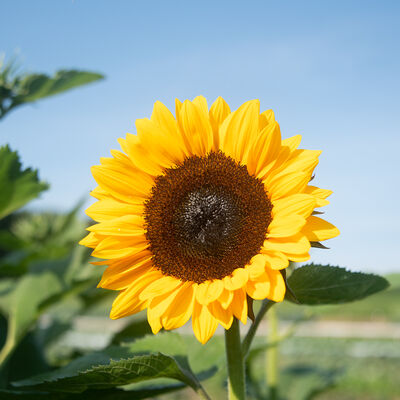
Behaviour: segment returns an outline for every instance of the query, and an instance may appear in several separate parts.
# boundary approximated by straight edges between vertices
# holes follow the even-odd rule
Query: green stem
[[[277,310],[273,309],[268,314],[269,329],[268,342],[271,343],[277,343],[269,349],[266,353],[267,373],[267,381],[269,389],[269,400],[276,400],[279,398],[278,395],[278,343],[279,339],[278,332],[278,321],[276,311]]]
[[[229,393],[229,400],[245,400],[246,397],[245,392],[245,380],[244,363],[241,343],[240,338],[240,332],[238,319],[234,318],[231,328],[229,330],[225,330],[225,343],[227,363]]]
[[[12,354],[12,353],[14,349],[14,341],[10,341],[7,341],[1,350],[0,355],[0,369],[3,368],[6,363]]]
[[[15,320],[14,318],[10,318],[8,322],[7,334],[6,341],[3,347],[0,352],[0,370],[4,367],[9,359],[13,353],[17,344],[17,340],[15,337]]]
[[[245,359],[248,354],[249,350],[259,325],[267,311],[275,304],[273,301],[267,299],[265,300],[264,300],[258,313],[253,323],[250,327],[242,343],[242,352]]]
[[[203,385],[199,385],[199,386],[196,391],[197,395],[202,399],[207,400],[211,400],[210,396],[208,394],[202,386]]]

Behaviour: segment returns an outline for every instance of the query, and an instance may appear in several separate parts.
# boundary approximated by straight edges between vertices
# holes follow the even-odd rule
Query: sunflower
[[[169,330],[181,327],[191,318],[194,334],[201,343],[207,342],[219,324],[229,330],[234,317],[246,324],[248,313],[248,302],[267,298],[275,302],[283,301],[286,287],[282,272],[290,262],[308,261],[310,245],[339,235],[338,228],[315,215],[314,209],[327,205],[331,191],[309,185],[321,151],[298,149],[301,135],[282,140],[279,126],[271,109],[260,113],[259,100],[248,101],[233,112],[220,96],[209,109],[205,98],[197,97],[192,101],[176,102],[176,118],[161,102],[156,102],[150,119],[136,120],[137,135],[129,134],[119,141],[122,151],[111,150],[112,158],[101,158],[101,165],[91,168],[98,185],[91,193],[98,201],[87,209],[87,215],[98,223],[88,228],[90,232],[80,243],[94,249],[91,255],[105,260],[93,264],[107,265],[98,287],[120,291],[112,306],[110,317],[116,319],[147,309],[147,318],[154,334],[163,328]]]

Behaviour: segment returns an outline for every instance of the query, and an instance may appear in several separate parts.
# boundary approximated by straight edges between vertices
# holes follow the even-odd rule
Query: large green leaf
[[[352,272],[340,267],[327,266],[310,264],[297,268],[287,280],[288,284],[295,295],[300,304],[314,305],[325,304],[339,304],[361,299],[383,290],[389,286],[388,281],[384,278],[377,275],[358,272]],[[290,298],[286,299],[290,301],[294,301]]]
[[[78,358],[65,367],[52,372],[39,375],[22,381],[14,382],[14,386],[38,390],[59,392],[80,393],[90,389],[107,389],[160,378],[167,378],[177,380],[197,390],[201,385],[191,370],[185,354],[186,350],[184,343],[177,334],[165,333],[155,336],[149,336],[125,346],[112,346],[107,349]],[[170,354],[160,353],[161,350]]]
[[[48,188],[47,184],[39,181],[37,171],[30,168],[23,169],[19,160],[17,152],[12,152],[8,145],[7,145],[0,148],[0,219],[20,208],[28,202],[38,196],[40,192]]]
[[[96,364],[85,370],[76,371],[72,376],[64,376],[60,377],[54,376],[35,378],[17,382],[15,386],[34,386],[38,389],[49,391],[56,391],[76,393],[80,393],[90,388],[95,389],[103,389],[110,388],[157,378],[170,378],[175,379],[195,388],[196,386],[195,382],[181,370],[176,361],[171,357],[160,353],[147,355],[135,356],[125,359],[120,359],[115,361],[111,359],[106,365]]]
[[[150,398],[152,399],[158,396],[176,391],[185,388],[184,384],[173,384],[169,385],[164,385],[133,390],[111,389],[96,390],[96,389],[84,391],[84,400],[130,400],[134,399],[137,400]],[[54,392],[35,392],[11,390],[0,390],[0,400],[10,400],[14,399],[33,400],[82,400],[82,394],[78,393]]]

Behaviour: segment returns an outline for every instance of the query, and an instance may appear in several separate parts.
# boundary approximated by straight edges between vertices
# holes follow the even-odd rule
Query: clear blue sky
[[[160,100],[172,108],[175,97],[186,99],[202,94],[211,102],[221,94],[234,109],[248,99],[259,98],[263,109],[273,108],[285,137],[303,134],[303,147],[323,150],[315,181],[320,186],[334,190],[325,217],[341,228],[342,236],[329,242],[330,250],[314,250],[312,256],[313,261],[343,265],[355,270],[383,272],[400,271],[399,253],[399,204],[400,46],[400,1],[195,1],[3,0],[1,4],[0,51],[10,56],[19,51],[21,63],[26,71],[51,73],[60,68],[80,68],[103,72],[107,77],[106,81],[22,108],[9,115],[0,125],[0,144],[8,143],[20,152],[25,165],[39,168],[41,177],[51,184],[51,189],[33,204],[37,208],[63,210],[70,208],[95,185],[89,168],[113,148],[118,148],[117,138],[134,131],[135,118],[149,117],[154,101]]]

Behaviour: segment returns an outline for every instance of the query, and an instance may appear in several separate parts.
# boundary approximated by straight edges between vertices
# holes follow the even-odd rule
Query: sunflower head
[[[248,300],[268,299],[278,302],[283,300],[286,288],[281,271],[292,261],[305,261],[309,259],[310,243],[332,238],[340,234],[336,227],[313,214],[314,209],[327,205],[331,191],[309,185],[321,151],[297,149],[301,139],[299,135],[282,140],[279,127],[271,110],[260,113],[258,100],[248,101],[233,113],[221,97],[209,108],[203,96],[192,101],[176,102],[176,117],[160,102],[155,103],[151,119],[136,120],[137,134],[118,140],[123,151],[111,150],[112,158],[101,158],[101,165],[91,168],[98,185],[91,193],[98,201],[87,209],[87,214],[98,223],[87,229],[91,232],[79,243],[94,249],[92,255],[105,260],[93,263],[108,265],[98,286],[120,291],[111,309],[111,318],[120,318],[147,309],[148,322],[155,334],[161,329],[174,329],[184,325],[191,317],[194,333],[200,342],[205,343],[214,333],[219,323],[228,330],[235,316],[245,324],[248,316]]]

